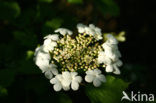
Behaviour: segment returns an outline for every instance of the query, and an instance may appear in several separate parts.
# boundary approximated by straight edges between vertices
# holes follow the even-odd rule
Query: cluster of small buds
[[[113,35],[109,34],[106,37],[102,35],[101,29],[91,24],[88,26],[82,24],[78,24],[77,27],[78,30],[78,34],[73,36],[73,32],[68,29],[62,28],[55,30],[55,34],[51,34],[45,37],[44,38],[44,44],[36,49],[35,52],[35,57],[34,59],[36,64],[42,71],[49,80],[50,78],[50,83],[55,85],[54,86],[54,90],[56,91],[60,91],[61,89],[68,90],[70,89],[70,85],[73,90],[78,90],[79,86],[79,85],[82,81],[82,77],[77,75],[80,71],[84,71],[86,73],[85,80],[85,81],[89,83],[93,82],[93,85],[96,87],[100,86],[102,82],[106,82],[105,75],[101,72],[105,70],[107,72],[112,72],[116,74],[120,74],[120,70],[117,68],[122,65],[122,62],[118,59],[122,56],[121,55],[118,49],[117,44],[118,43],[116,39]]]
[[[99,66],[99,64],[95,61],[97,61],[96,59],[98,55],[98,51],[102,48],[92,36],[88,36],[88,38],[86,34],[78,34],[75,39],[73,39],[68,35],[64,36],[60,41],[57,41],[57,45],[51,54],[52,54],[52,63],[55,63],[55,60],[58,63],[61,68],[61,71],[77,71],[78,69],[87,70],[88,70],[100,67]]]

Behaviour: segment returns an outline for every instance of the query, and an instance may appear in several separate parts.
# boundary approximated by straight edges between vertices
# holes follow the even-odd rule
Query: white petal
[[[76,76],[74,80],[78,82],[79,84],[82,80],[82,77],[80,76]]]
[[[98,79],[102,82],[106,82],[106,79],[104,75],[102,74],[101,74],[97,76],[97,80]]]
[[[56,77],[59,81],[62,81],[63,78],[61,74],[57,74]]]
[[[71,77],[73,78],[79,73],[76,72],[71,72]]]
[[[112,72],[113,70],[113,66],[111,65],[107,65],[106,68],[106,72]]]
[[[120,72],[119,68],[115,65],[113,65],[114,69],[114,72],[112,73],[116,74],[120,74]]]
[[[59,83],[56,84],[55,83],[53,87],[55,91],[60,91],[62,88],[61,84]]]
[[[89,26],[91,29],[95,29],[95,25],[93,24],[89,24]]]
[[[68,34],[71,35],[74,33],[71,31],[67,31]]]
[[[36,48],[35,51],[34,55],[36,56],[38,53],[43,51],[43,46],[41,44],[41,46]]]
[[[94,69],[94,74],[96,75],[101,74],[101,71],[98,69]]]
[[[104,38],[100,35],[98,33],[95,37],[96,40],[100,40]]]
[[[87,73],[85,74],[89,74],[93,75],[94,74],[93,70],[89,70],[85,72]]]
[[[53,35],[48,35],[43,38],[46,39],[50,39],[54,41],[55,41],[59,40],[59,36],[56,34],[51,34]]]
[[[51,84],[55,84],[58,83],[58,80],[55,78],[51,79],[50,82]]]
[[[93,82],[93,81],[95,77],[92,75],[86,75],[85,77],[85,81],[90,83]]]
[[[71,81],[72,80],[67,79],[63,79],[61,82],[63,86],[68,87],[70,85]]]
[[[74,90],[78,90],[79,86],[78,82],[74,81],[72,81],[71,86],[72,89]]]
[[[54,76],[53,75],[50,71],[46,71],[45,73],[45,77],[48,79],[50,79]]]
[[[93,81],[93,85],[96,87],[99,87],[101,84],[100,80],[97,78],[96,77]]]
[[[66,33],[67,32],[63,29],[60,29],[60,34],[65,35]]]
[[[118,44],[118,42],[114,36],[110,34],[107,35],[108,41],[112,44]]]
[[[68,86],[63,86],[63,89],[66,91],[70,90],[70,87]]]
[[[54,46],[48,45],[44,45],[43,48],[44,52],[49,53],[49,51],[50,51],[54,50]]]
[[[52,68],[52,70],[51,70],[54,75],[57,75],[58,74],[58,70],[56,68]]]
[[[53,64],[48,65],[51,67],[49,68],[57,68],[57,65]]]
[[[42,71],[43,72],[45,72],[49,64],[49,60],[43,60],[37,59],[35,63]]]
[[[123,65],[122,61],[120,60],[118,60],[115,64],[120,67],[121,66]]]
[[[85,28],[86,26],[82,24],[78,23],[80,24],[77,24],[77,28],[79,33],[84,33],[85,32]]]
[[[44,45],[49,45],[51,43],[51,39],[48,39],[44,40]]]
[[[66,71],[62,73],[63,78],[71,78],[71,76],[69,72],[67,71]]]
[[[70,29],[62,28],[58,28],[60,29],[55,30],[55,32],[58,32],[64,36],[66,34],[72,35],[72,31],[68,30]]]

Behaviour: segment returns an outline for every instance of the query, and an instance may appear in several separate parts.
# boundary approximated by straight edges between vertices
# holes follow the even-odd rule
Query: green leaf
[[[51,20],[46,22],[45,25],[54,29],[56,29],[60,27],[63,21],[63,20],[59,18],[55,18]]]
[[[107,82],[102,84],[99,88],[94,87],[92,86],[88,86],[86,89],[86,94],[89,98],[91,101],[91,103],[119,103],[121,102],[122,92],[123,91],[127,88],[129,83],[127,83],[120,79],[116,78],[112,76],[106,76]]]
[[[26,58],[27,60],[33,58],[34,54],[34,52],[30,50],[28,50],[26,54],[27,54]]]
[[[20,8],[18,4],[19,3],[13,2],[1,2],[0,5],[0,19],[6,20],[13,19],[19,16],[20,12]]]
[[[46,21],[42,29],[43,34],[52,33],[53,31],[54,30],[58,28],[62,25],[63,21],[62,19],[58,18],[54,18],[51,20]]]
[[[69,3],[78,4],[82,4],[83,2],[83,0],[68,0]]]

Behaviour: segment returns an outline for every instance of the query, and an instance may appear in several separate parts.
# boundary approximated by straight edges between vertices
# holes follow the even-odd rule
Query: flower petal
[[[76,72],[71,72],[71,77],[73,78],[79,73]]]
[[[82,80],[82,77],[80,76],[76,76],[74,80],[78,82],[79,84]]]
[[[51,84],[55,84],[58,83],[58,80],[55,78],[51,79],[50,82]]]
[[[64,79],[60,82],[62,82],[62,85],[66,87],[70,85],[71,81],[72,80],[66,79]]]
[[[58,83],[53,86],[53,87],[55,91],[59,91],[63,88],[62,87],[60,83]]]
[[[114,68],[114,72],[112,73],[116,74],[120,74],[120,71],[118,67],[116,67],[118,66],[114,64],[113,66]]]
[[[106,82],[106,79],[104,75],[102,74],[101,74],[97,76],[97,80],[98,79],[102,82]]]
[[[93,81],[94,77],[93,75],[86,75],[85,77],[85,81],[91,83]]]
[[[51,70],[54,75],[57,75],[58,74],[58,70],[56,68],[52,68],[52,70]]]
[[[54,76],[53,75],[50,71],[46,71],[45,73],[45,77],[48,79],[50,79]]]
[[[70,87],[68,86],[63,86],[63,89],[66,91],[70,90]]]
[[[107,65],[106,68],[106,72],[112,72],[113,70],[113,66],[111,65]]]
[[[101,84],[100,80],[97,78],[96,77],[93,81],[93,85],[96,87],[99,87]]]
[[[93,70],[89,70],[85,72],[87,73],[85,74],[92,74],[90,75],[94,74]]]
[[[74,90],[78,90],[79,86],[78,82],[74,81],[72,81],[71,86],[72,89]]]
[[[64,79],[69,78],[71,77],[71,76],[69,72],[67,71],[66,71],[62,73],[63,78],[66,78]]]
[[[101,71],[98,69],[94,69],[94,74],[96,75],[101,74]]]

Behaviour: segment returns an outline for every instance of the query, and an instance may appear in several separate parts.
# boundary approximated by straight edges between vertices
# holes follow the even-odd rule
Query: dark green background
[[[114,100],[120,100],[117,93],[119,93],[127,87],[127,84],[122,81],[123,80],[130,83],[126,91],[130,93],[130,91],[139,91],[142,93],[156,93],[155,76],[155,71],[156,67],[155,62],[155,37],[154,39],[155,34],[156,14],[155,9],[156,5],[153,0],[92,0],[0,0],[0,103],[72,103],[70,102],[77,103],[83,102],[87,103],[89,102],[96,103],[94,102],[101,103],[99,102],[108,103],[117,103],[119,102]],[[92,23],[101,28],[102,28],[103,32],[114,32],[118,33],[124,30],[126,33],[127,42],[120,43],[119,48],[122,54],[122,59],[124,63],[123,67],[121,69],[122,74],[119,76],[114,76],[121,79],[117,80],[108,76],[108,82],[103,89],[95,90],[90,87],[82,86],[79,91],[75,92],[71,91],[67,92],[62,91],[57,93],[53,91],[53,87],[33,62],[33,52],[37,46],[37,45],[42,44],[44,36],[50,33],[53,33],[54,30],[60,27],[65,27],[70,29],[76,31],[76,23],[82,23],[87,24]],[[111,80],[118,81],[111,84]],[[100,94],[100,90],[104,90],[101,92],[104,94]],[[108,85],[108,89],[106,85]],[[119,89],[120,91],[116,91]],[[108,93],[108,97],[106,96]],[[120,88],[125,87],[122,89]],[[106,97],[103,99],[101,98]]]

